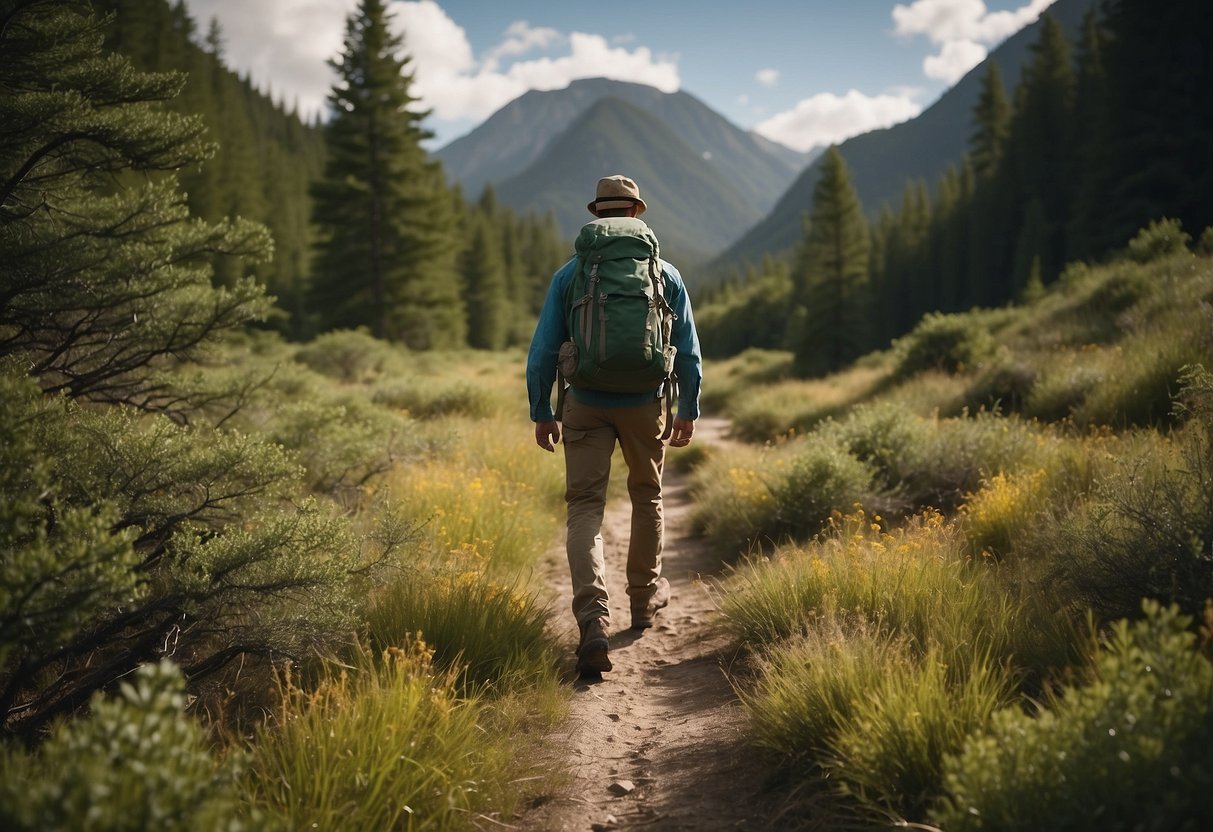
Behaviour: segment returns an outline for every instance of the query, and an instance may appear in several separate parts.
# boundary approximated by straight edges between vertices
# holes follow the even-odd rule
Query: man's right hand
[[[556,451],[554,445],[559,443],[561,437],[561,433],[559,423],[553,419],[549,421],[543,421],[535,423],[535,439],[538,446],[550,452]]]

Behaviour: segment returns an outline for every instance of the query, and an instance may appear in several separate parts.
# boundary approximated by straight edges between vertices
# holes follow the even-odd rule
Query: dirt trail
[[[689,535],[690,502],[685,475],[667,469],[664,492],[666,530],[662,571],[673,587],[671,605],[660,612],[652,630],[631,631],[624,567],[631,509],[625,498],[608,505],[603,531],[612,623],[610,656],[615,669],[598,681],[577,680],[571,671],[577,632],[570,610],[571,592],[563,546],[549,558],[548,580],[556,597],[554,615],[569,650],[569,677],[573,690],[572,713],[563,733],[552,736],[547,746],[557,765],[568,768],[570,787],[518,820],[518,828],[533,830],[600,830],[642,828],[664,830],[764,829],[771,807],[762,794],[762,767],[745,741],[743,715],[723,671],[728,642],[713,625],[716,610],[702,579],[719,574],[722,564]],[[695,442],[724,442],[725,420],[700,419]]]

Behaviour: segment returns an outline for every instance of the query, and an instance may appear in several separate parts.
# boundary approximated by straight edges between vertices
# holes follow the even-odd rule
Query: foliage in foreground
[[[9,749],[0,759],[0,823],[9,830],[88,830],[94,832],[155,829],[188,832],[201,829],[232,830],[263,828],[263,818],[241,806],[239,795],[240,760],[236,756],[217,764],[201,726],[183,713],[185,698],[181,673],[170,661],[141,667],[115,698],[94,697],[91,718],[59,724],[46,742],[31,756]]]
[[[1015,706],[995,713],[988,731],[974,734],[945,765],[946,794],[936,812],[941,826],[949,830],[1159,830],[1202,830],[1213,825],[1213,661],[1196,647],[1190,619],[1173,608],[1146,601],[1142,622],[1118,621],[1100,653],[1090,683],[1063,688],[1034,716]]]

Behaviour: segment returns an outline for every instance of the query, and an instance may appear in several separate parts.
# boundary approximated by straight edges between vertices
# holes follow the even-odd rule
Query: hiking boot
[[[647,601],[639,603],[633,601],[631,608],[632,629],[645,629],[653,626],[655,613],[668,605],[671,595],[670,585],[666,578],[660,577],[656,582],[653,593]]]
[[[609,642],[605,619],[596,617],[581,625],[580,630],[581,636],[579,646],[576,651],[577,657],[576,671],[580,674],[599,674],[610,671],[612,667],[608,654]]]

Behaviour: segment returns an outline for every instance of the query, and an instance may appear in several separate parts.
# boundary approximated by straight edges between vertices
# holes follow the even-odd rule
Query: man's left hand
[[[674,447],[684,447],[690,444],[694,431],[694,421],[676,417],[673,422],[671,438],[668,443]]]

